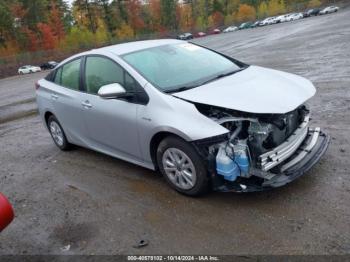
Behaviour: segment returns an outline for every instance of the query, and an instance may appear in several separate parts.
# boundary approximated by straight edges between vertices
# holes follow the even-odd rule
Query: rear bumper
[[[283,163],[274,170],[275,176],[269,180],[265,180],[258,178],[252,176],[252,177],[248,179],[240,178],[233,182],[228,182],[216,177],[213,183],[214,191],[229,192],[246,192],[263,191],[283,186],[289,183],[303,175],[315,165],[325,153],[330,143],[330,136],[317,129],[313,130],[310,129],[306,137],[298,150]],[[313,138],[316,136],[314,132],[317,132],[317,139]],[[292,163],[289,166],[288,163]],[[312,146],[310,150],[310,145]]]

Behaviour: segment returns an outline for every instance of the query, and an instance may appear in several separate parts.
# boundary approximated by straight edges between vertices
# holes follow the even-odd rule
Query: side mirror
[[[101,98],[108,99],[113,99],[118,98],[127,97],[128,95],[126,91],[123,86],[122,86],[118,83],[114,83],[106,85],[105,85],[99,88],[101,89],[98,90],[98,94]]]

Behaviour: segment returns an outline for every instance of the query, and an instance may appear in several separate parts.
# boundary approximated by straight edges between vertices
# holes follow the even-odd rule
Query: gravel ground
[[[350,157],[349,133],[350,129],[350,8],[331,15],[310,18],[288,23],[201,38],[194,41],[203,45],[222,51],[248,63],[269,67],[302,75],[313,81],[318,91],[316,95],[310,102],[314,123],[323,127],[332,137],[331,145],[323,159],[308,174],[289,185],[269,192],[245,194],[223,193],[212,193],[200,198],[188,198],[170,190],[161,177],[156,173],[110,157],[81,148],[68,152],[61,152],[54,144],[36,114],[34,99],[34,82],[46,73],[0,79],[0,191],[7,195],[14,206],[16,217],[12,224],[0,234],[0,254],[205,254],[350,254],[350,248],[350,193],[349,161]],[[133,247],[141,238],[150,242],[147,246],[139,249]]]

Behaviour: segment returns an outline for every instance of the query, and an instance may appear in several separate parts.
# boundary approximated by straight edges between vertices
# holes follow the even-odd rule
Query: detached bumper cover
[[[250,192],[267,190],[283,186],[289,183],[303,175],[315,165],[325,153],[330,143],[330,136],[317,129],[313,130],[310,129],[307,136],[301,145],[298,151],[296,152],[281,165],[276,173],[278,173],[272,179],[263,181],[256,179],[245,179],[241,178],[233,182],[219,181],[217,178],[214,182],[214,190],[226,192]],[[289,163],[293,163],[293,165],[288,165]],[[310,150],[310,143],[312,147]]]
[[[284,185],[296,179],[304,174],[312,168],[320,159],[326,151],[329,145],[330,140],[330,136],[320,131],[318,138],[315,144],[312,149],[308,152],[302,151],[304,152],[298,152],[298,155],[291,157],[294,159],[305,152],[306,154],[299,162],[285,170],[284,170],[282,174],[268,181],[263,184],[264,187],[279,187]]]

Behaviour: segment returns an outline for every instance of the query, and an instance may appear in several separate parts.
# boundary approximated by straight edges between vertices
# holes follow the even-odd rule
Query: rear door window
[[[55,78],[55,83],[56,81],[56,77],[58,77],[57,81],[59,81],[62,86],[69,88],[73,90],[79,90],[80,68],[81,59],[77,59],[75,60],[64,65],[63,65],[62,69],[57,71]],[[59,77],[59,71],[61,75]]]

